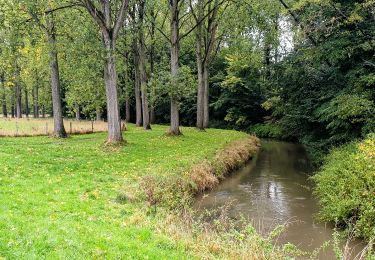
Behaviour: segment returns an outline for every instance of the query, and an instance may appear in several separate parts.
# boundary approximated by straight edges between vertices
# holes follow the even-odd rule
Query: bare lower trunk
[[[209,124],[209,71],[208,67],[214,55],[215,47],[217,43],[216,35],[218,26],[218,17],[220,4],[220,0],[216,0],[207,2],[203,0],[198,0],[197,4],[198,6],[198,14],[195,18],[198,24],[196,32],[197,54],[198,71],[199,75],[197,106],[197,127],[201,129],[208,128]],[[207,21],[199,23],[202,19]],[[217,46],[216,51],[217,51],[219,46]],[[207,9],[207,15],[205,13]],[[207,18],[203,17],[207,16]]]
[[[48,32],[47,32],[49,47],[49,54],[50,64],[51,78],[52,98],[52,102],[54,125],[54,136],[60,138],[65,138],[67,135],[64,127],[63,120],[61,100],[61,93],[59,72],[57,52],[56,39],[56,32],[53,17],[53,12],[47,16],[48,28]]]
[[[155,123],[156,119],[155,110],[155,108],[153,104],[150,108],[150,122],[151,124]]]
[[[140,84],[141,84],[140,80],[139,61],[139,53],[138,46],[136,42],[134,42],[133,45],[134,66],[134,77],[135,91],[136,111],[136,126],[140,127],[142,124],[142,105],[140,89]]]
[[[176,0],[170,0],[171,6],[170,5],[171,14],[171,50],[170,48],[171,56],[171,66],[172,86],[177,84],[177,80],[179,68],[179,17],[178,13],[179,5],[178,7],[179,2]],[[179,127],[179,114],[178,97],[171,93],[171,105],[170,126],[169,133],[173,135],[180,135],[181,133]]]
[[[42,118],[45,118],[46,116],[46,114],[45,105],[42,105]]]
[[[39,90],[39,85],[38,87],[39,82],[37,79],[37,84],[34,86],[32,94],[33,94],[33,112],[34,118],[39,118],[39,107],[38,102],[39,96],[38,98],[39,92],[38,94]]]
[[[5,74],[1,75],[0,82],[2,86],[2,112],[4,117],[6,118],[8,115],[7,110],[6,97],[5,80],[4,75]]]
[[[203,80],[204,82],[204,95],[203,99],[204,113],[203,126],[204,128],[208,128],[209,126],[209,71],[207,66],[204,66]]]
[[[151,129],[150,120],[149,105],[147,93],[147,80],[145,60],[145,54],[146,56],[145,48],[145,44],[143,27],[144,9],[145,1],[140,1],[139,16],[139,26],[138,30],[139,32],[138,37],[139,35],[139,71],[140,81],[142,100],[143,123],[143,126],[145,130],[147,130]]]
[[[22,118],[22,95],[21,90],[20,75],[20,71],[18,66],[16,65],[15,83],[16,91],[16,117],[18,118]]]
[[[130,109],[130,104],[129,97],[127,97],[125,101],[125,104],[126,108],[125,106],[126,112],[126,119],[125,119],[127,123],[130,122],[131,118]]]
[[[121,129],[120,116],[118,101],[117,78],[116,68],[115,61],[115,41],[104,36],[104,42],[106,50],[106,58],[105,65],[104,74],[106,89],[107,105],[108,127],[108,138],[107,143],[113,143],[122,142],[123,140]]]
[[[27,88],[24,89],[25,99],[25,112],[27,119],[29,116],[29,103],[28,92]]]
[[[101,121],[102,119],[102,113],[101,108],[97,108],[96,111],[96,121]]]
[[[142,95],[143,119],[143,127],[145,130],[149,130],[151,129],[150,118],[149,106],[147,94],[145,89],[143,87],[142,89]]]
[[[204,79],[203,80],[204,75],[202,61],[200,55],[197,55],[197,64],[198,78],[198,82],[197,101],[197,120],[196,127],[199,129],[203,130],[204,128],[203,121],[204,123],[204,94],[205,90]]]
[[[153,6],[151,8],[151,16],[152,20],[151,27],[151,33],[150,38],[151,36],[150,56],[150,68],[152,77],[154,77],[155,65],[154,58],[155,60],[155,35],[156,25],[155,27],[157,15],[155,13]],[[155,123],[156,118],[155,115],[155,102],[153,102],[151,103],[150,112],[150,122],[151,124]],[[152,86],[151,92],[151,96],[154,101],[155,99],[155,95],[156,95],[154,86]]]
[[[75,117],[78,122],[81,118],[80,117],[80,107],[77,103],[75,106]]]
[[[11,96],[11,118],[14,118],[15,116],[15,93],[16,92],[12,91]]]

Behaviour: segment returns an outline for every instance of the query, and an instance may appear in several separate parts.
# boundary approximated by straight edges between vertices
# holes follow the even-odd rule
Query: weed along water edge
[[[276,243],[283,244],[292,243],[302,250],[307,251],[312,251],[320,247],[327,241],[332,241],[333,230],[332,226],[314,222],[314,217],[318,210],[318,205],[312,194],[312,184],[309,177],[312,172],[312,168],[303,146],[296,144],[263,140],[259,154],[243,168],[226,180],[216,189],[200,197],[194,206],[199,210],[212,210],[217,209],[229,203],[231,204],[229,215],[235,219],[243,216],[249,220],[259,233],[266,235],[279,225],[285,225],[285,231],[276,239]],[[328,246],[318,254],[317,259],[336,259],[331,246]],[[352,253],[350,259],[354,259],[364,246],[360,241],[354,241],[350,243]]]

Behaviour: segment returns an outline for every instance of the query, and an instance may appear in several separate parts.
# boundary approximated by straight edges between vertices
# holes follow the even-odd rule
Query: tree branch
[[[118,35],[118,33],[120,29],[123,25],[125,20],[125,15],[129,5],[129,0],[123,0],[121,7],[117,16],[117,19],[114,27],[113,34],[113,38],[116,39]]]

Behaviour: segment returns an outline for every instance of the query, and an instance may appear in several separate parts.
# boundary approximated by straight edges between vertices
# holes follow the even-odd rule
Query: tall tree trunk
[[[149,104],[148,100],[146,67],[145,61],[146,59],[144,32],[143,25],[145,0],[139,2],[139,25],[138,29],[139,43],[139,69],[140,83],[142,99],[143,124],[144,129],[147,130],[151,129],[150,120]]]
[[[117,78],[117,74],[115,60],[115,40],[111,38],[110,34],[106,34],[108,35],[104,35],[104,43],[106,50],[106,58],[105,63],[104,74],[106,89],[107,105],[108,127],[108,143],[115,143],[122,142],[123,140],[121,128],[120,115],[118,99]]]
[[[124,90],[125,98],[125,122],[128,123],[129,123],[131,119],[130,104],[130,93],[129,87],[132,89],[130,86],[131,85],[131,81],[129,80],[132,76],[132,70],[130,69],[129,60],[129,51],[126,51],[124,57],[125,58],[124,62],[125,66],[124,65],[125,75],[125,92]]]
[[[177,84],[177,79],[179,71],[179,0],[170,0],[171,24],[171,46],[170,50],[171,58],[171,66],[172,86]],[[171,93],[170,116],[170,125],[169,134],[176,135],[180,135],[181,133],[179,127],[180,122],[179,121],[179,112],[178,97],[175,96],[175,94]]]
[[[19,65],[16,65],[15,78],[16,103],[16,117],[18,118],[22,118],[22,96],[20,78],[20,70],[18,66]]]
[[[218,21],[217,17],[219,12],[219,8],[221,4],[219,0],[210,1],[198,0],[197,5],[198,11],[194,18],[197,24],[196,33],[196,52],[197,56],[198,78],[197,110],[197,127],[200,129],[208,128],[209,124],[209,65],[212,60],[212,58],[216,43],[216,36],[218,24],[217,21]],[[207,15],[205,12],[207,8]]]
[[[201,130],[204,130],[204,96],[205,92],[204,73],[204,63],[205,57],[204,42],[203,27],[203,23],[200,23],[203,17],[204,13],[204,0],[198,0],[197,5],[198,9],[196,19],[197,26],[196,31],[196,52],[197,68],[198,78],[197,101],[197,118],[196,127]]]
[[[11,118],[14,118],[15,116],[15,90],[12,90],[11,97]]]
[[[29,102],[28,91],[26,87],[24,88],[25,100],[25,113],[27,118],[29,118]]]
[[[130,109],[130,104],[129,97],[126,97],[125,101],[126,115],[126,119],[125,119],[127,123],[130,122],[131,118]]]
[[[204,64],[203,68],[203,72],[204,90],[204,95],[203,99],[204,113],[203,127],[206,128],[210,127],[209,126],[209,70],[207,64]]]
[[[56,41],[56,29],[55,29],[53,13],[50,13],[47,18],[47,33],[49,48],[49,56],[51,76],[52,100],[53,113],[54,125],[54,136],[60,138],[65,138],[67,135],[64,127],[63,120],[62,108],[61,99],[61,93],[59,71]]]
[[[200,55],[197,55],[197,64],[198,82],[197,101],[197,120],[196,127],[201,130],[204,130],[204,123],[203,125],[204,119],[204,96],[205,92],[204,75],[202,60]]]
[[[154,77],[155,67],[155,40],[156,24],[156,20],[157,16],[155,13],[154,5],[153,4],[150,11],[151,19],[152,19],[151,26],[150,36],[151,40],[150,47],[150,66],[151,76]],[[155,94],[156,96],[154,84],[153,86],[152,84],[151,95],[153,102],[152,100],[150,107],[150,122],[151,124],[155,123],[156,118],[155,115]]]
[[[140,66],[139,57],[139,51],[137,41],[136,43],[136,39],[133,43],[133,47],[134,65],[134,82],[135,86],[134,87],[135,91],[136,111],[136,126],[140,127],[142,124],[142,105],[140,89],[141,87],[141,83],[139,67]]]
[[[39,99],[39,79],[37,79],[36,84],[33,89],[33,110],[34,118],[39,118],[39,103],[38,105]]]
[[[46,112],[45,105],[42,105],[42,118],[45,118],[46,116]]]
[[[102,119],[102,111],[100,107],[97,107],[96,110],[96,121],[101,121]]]
[[[121,128],[121,120],[119,108],[117,82],[117,75],[115,58],[116,42],[117,37],[126,17],[126,11],[130,0],[123,0],[117,11],[117,17],[113,20],[111,6],[114,1],[106,0],[100,0],[101,10],[91,1],[81,1],[91,15],[99,26],[102,33],[104,47],[106,51],[106,55],[104,67],[104,75],[106,90],[107,106],[108,128],[108,136],[107,143],[116,143],[123,142],[123,138]]]
[[[0,79],[0,83],[2,86],[2,109],[3,117],[6,118],[7,118],[8,114],[7,112],[6,95],[5,81],[5,77],[4,74],[2,74]]]
[[[78,122],[81,118],[80,115],[80,107],[76,102],[75,107],[75,117]]]

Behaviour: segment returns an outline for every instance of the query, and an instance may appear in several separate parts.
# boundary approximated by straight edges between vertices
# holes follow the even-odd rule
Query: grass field
[[[24,118],[18,119],[6,118],[0,117],[0,136],[6,136],[10,137],[19,136],[21,137],[26,136],[36,136],[51,135],[53,132],[53,118],[48,118],[32,119]],[[87,121],[83,120],[79,121],[70,119],[64,119],[64,125],[67,133],[72,134],[80,134],[96,132],[102,132],[107,131],[107,123],[103,121]]]
[[[163,220],[147,215],[147,207],[143,201],[118,201],[118,194],[124,192],[129,194],[133,191],[141,177],[149,174],[166,176],[181,173],[196,163],[213,156],[228,143],[246,137],[244,133],[212,129],[207,132],[200,132],[192,128],[183,128],[183,137],[168,137],[164,135],[166,126],[154,126],[152,131],[145,131],[131,125],[125,135],[127,146],[111,148],[103,146],[107,134],[101,133],[73,136],[65,140],[46,137],[13,138],[9,137],[0,138],[0,258],[13,259],[124,259],[184,259],[195,255],[189,246],[155,229]]]

